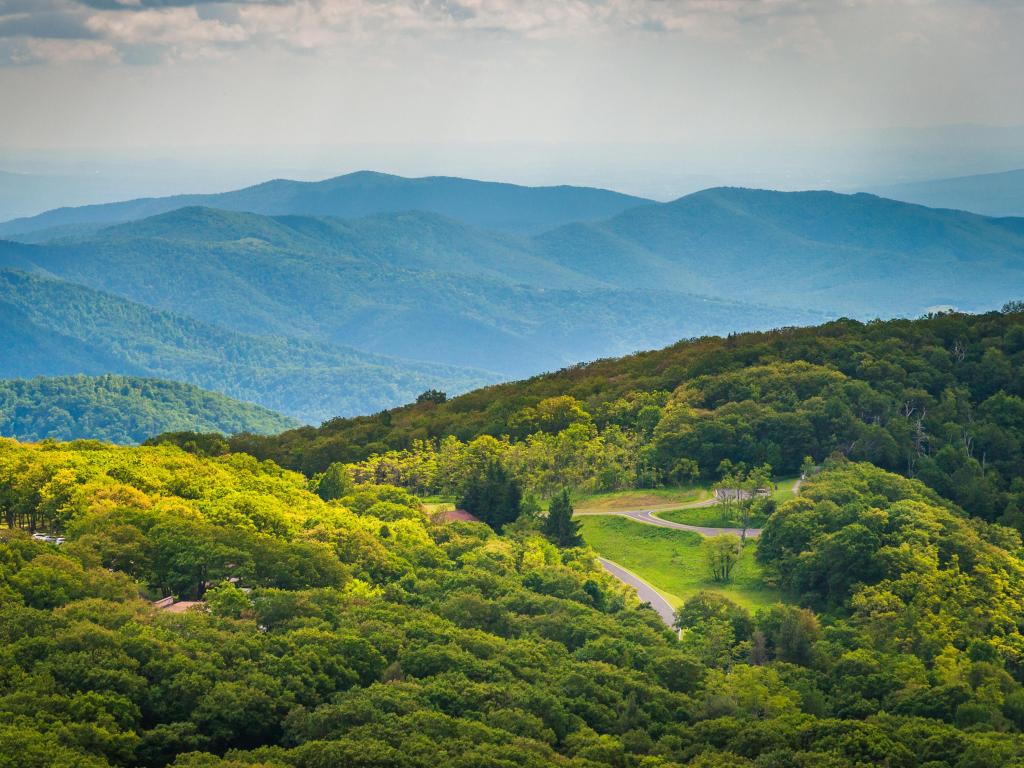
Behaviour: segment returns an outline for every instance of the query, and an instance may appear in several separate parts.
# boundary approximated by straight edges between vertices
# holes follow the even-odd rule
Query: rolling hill
[[[0,265],[54,275],[139,302],[250,334],[281,334],[397,356],[481,368],[516,377],[581,360],[658,346],[683,337],[816,322],[828,316],[914,316],[945,305],[975,311],[998,306],[1024,286],[1024,219],[994,219],[958,211],[938,210],[867,195],[718,188],[692,194],[669,203],[641,205],[599,222],[575,222],[531,237],[491,232],[432,213],[403,212],[347,220],[313,216],[273,216],[190,207],[37,245],[0,243]]]
[[[861,317],[919,314],[936,305],[950,305],[977,310],[997,306],[1024,288],[1024,219],[993,219],[959,211],[937,210],[865,194],[845,195],[829,192],[780,192],[734,188],[718,188],[695,193],[666,204],[638,207],[601,223],[567,225],[537,237],[541,251],[551,261],[592,278],[630,287],[652,284],[745,302],[770,296],[775,303]]]
[[[297,421],[255,404],[243,402],[187,384],[156,379],[111,375],[95,376],[41,377],[0,381],[0,435],[26,441],[47,439],[70,440],[82,438],[101,440],[118,444],[137,444],[160,432],[187,430],[231,434],[239,432],[266,434],[297,426]]]
[[[55,275],[138,302],[250,334],[279,334],[396,356],[495,371],[507,376],[522,376],[588,359],[661,345],[682,337],[810,322],[823,318],[821,313],[750,304],[640,286],[620,287],[561,265],[540,253],[532,239],[490,233],[429,213],[404,213],[353,220],[291,216],[273,217],[200,208],[186,208],[147,219],[106,228],[92,236],[36,245],[0,242],[0,264]]]
[[[880,195],[894,199],[937,208],[957,209],[995,217],[1024,217],[1024,168],[1002,172],[965,176],[883,186],[870,190]]]
[[[594,188],[564,186],[550,187],[529,187],[448,177],[409,178],[367,171],[361,171],[317,182],[302,182],[279,179],[235,191],[217,194],[192,194],[59,209],[0,224],[0,238],[73,225],[107,224],[146,218],[184,207],[198,206],[275,215],[297,214],[346,218],[417,210],[436,213],[484,228],[521,233],[537,232],[568,222],[606,218],[628,208],[650,202],[645,199]]]
[[[373,411],[411,399],[426,389],[449,387],[449,391],[460,391],[499,378],[494,374],[384,357],[316,342],[280,337],[246,335],[125,300],[75,284],[9,270],[0,270],[0,378],[113,373],[184,381],[312,422],[343,412],[353,414]]]

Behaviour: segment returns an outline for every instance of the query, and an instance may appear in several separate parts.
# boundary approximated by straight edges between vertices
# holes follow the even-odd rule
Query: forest
[[[0,435],[31,441],[50,439],[66,440],[92,438],[119,444],[138,444],[157,432],[187,428],[233,433],[244,431],[263,434],[276,432],[298,425],[296,421],[254,404],[242,402],[186,384],[164,380],[108,375],[98,376],[37,377],[32,379],[0,380]]]
[[[600,570],[588,548],[558,548],[528,524],[507,528],[503,536],[480,524],[432,522],[409,492],[380,484],[329,487],[245,454],[201,458],[172,447],[119,448],[91,441],[29,445],[0,441],[0,502],[10,527],[0,539],[0,751],[7,766],[135,766],[316,768],[330,766],[796,766],[1024,766],[1024,643],[1020,623],[1024,600],[1020,534],[978,520],[923,485],[865,463],[834,458],[768,521],[757,553],[768,577],[788,589],[794,600],[751,612],[714,595],[695,595],[678,612],[682,640]],[[149,602],[167,595],[202,603],[182,613]],[[31,539],[30,529],[63,532],[60,546]]]
[[[564,486],[584,492],[657,487],[720,477],[724,461],[751,467],[767,464],[780,476],[796,475],[808,455],[818,463],[836,454],[915,478],[982,519],[1024,529],[1024,305],[1010,302],[1002,311],[976,315],[947,313],[916,320],[861,322],[846,319],[819,326],[685,341],[667,349],[574,367],[521,382],[487,387],[453,399],[427,393],[415,404],[366,417],[330,420],[319,428],[305,427],[268,437],[241,434],[219,441],[210,450],[244,452],[311,475],[341,461],[360,481],[396,484],[423,495],[452,495],[481,456],[498,457],[528,491],[545,498]],[[153,442],[201,445],[200,435],[172,435],[154,437]]]

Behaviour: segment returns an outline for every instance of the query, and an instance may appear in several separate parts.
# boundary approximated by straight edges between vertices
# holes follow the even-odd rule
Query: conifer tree
[[[583,541],[579,531],[581,524],[573,519],[573,510],[568,490],[563,489],[561,493],[555,496],[550,503],[548,515],[544,527],[544,534],[558,546],[563,548],[581,546]]]
[[[468,480],[459,501],[459,507],[469,512],[499,532],[504,524],[515,521],[521,512],[522,498],[522,491],[518,480],[510,475],[499,460],[492,460],[483,469]]]

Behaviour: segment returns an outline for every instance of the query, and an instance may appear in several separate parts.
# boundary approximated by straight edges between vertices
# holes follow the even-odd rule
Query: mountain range
[[[307,421],[367,412],[409,401],[428,387],[456,393],[474,386],[705,335],[819,322],[830,317],[913,316],[950,305],[967,310],[987,309],[1024,294],[1024,218],[996,218],[905,203],[870,195],[715,188],[662,204],[581,187],[530,188],[446,178],[411,179],[362,172],[318,183],[273,182],[222,195],[163,198],[57,211],[1,226],[5,232],[28,228],[30,235],[0,243],[0,311],[4,330],[21,350],[3,365],[0,376],[110,372],[175,378],[254,402]]]
[[[650,200],[601,189],[568,186],[531,187],[450,177],[407,178],[369,171],[361,171],[317,182],[305,182],[277,179],[235,191],[216,194],[194,194],[138,199],[113,203],[62,208],[0,224],[0,238],[52,229],[67,231],[72,227],[81,227],[86,231],[98,225],[137,220],[185,207],[196,206],[274,215],[295,214],[349,218],[414,210],[432,212],[485,228],[515,232],[538,232],[564,223],[605,218]]]
[[[290,216],[272,217],[202,208],[185,208],[147,219],[106,228],[88,237],[67,238],[39,245],[0,244],[0,266],[60,277],[137,302],[249,334],[275,334],[368,350],[394,356],[494,371],[506,376],[520,376],[607,354],[620,354],[690,336],[739,330],[746,323],[761,327],[812,321],[822,316],[813,312],[747,305],[728,299],[692,295],[678,279],[674,290],[658,289],[659,274],[624,289],[588,268],[559,264],[551,248],[541,241],[481,230],[434,214],[415,212],[348,220]]]
[[[1024,217],[1024,168],[1003,172],[946,178],[881,186],[870,190],[880,195],[894,199],[939,208],[958,209],[996,217]]]

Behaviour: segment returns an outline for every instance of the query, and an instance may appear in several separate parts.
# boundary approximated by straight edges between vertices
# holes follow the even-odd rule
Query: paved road
[[[698,533],[704,536],[714,536],[726,534],[742,536],[742,528],[718,528],[693,525],[673,522],[657,517],[655,511],[649,510],[624,510],[592,512],[582,512],[578,515],[614,515],[623,516],[638,522],[672,529],[689,531]],[[710,506],[714,500],[685,505],[677,508],[693,508]],[[761,529],[748,528],[746,532],[746,538],[757,538],[761,533]]]
[[[641,601],[650,603],[669,627],[674,624],[675,612],[671,605],[649,584],[633,573],[604,558],[598,557],[605,570],[625,584],[635,589]],[[623,516],[638,522],[668,528],[695,532],[705,536],[713,536],[725,534],[742,535],[742,528],[715,528],[676,523],[656,517],[654,510],[646,510],[628,510],[580,512],[576,515],[616,515]],[[717,502],[714,498],[703,501],[681,505],[673,508],[695,508],[711,506]],[[761,529],[747,528],[746,538],[757,538],[762,533]],[[793,486],[793,494],[798,494],[803,478],[796,480]]]
[[[658,511],[667,511],[667,509],[691,509],[711,506],[717,503],[717,499],[711,498],[699,502],[695,502],[669,507],[665,510],[653,510],[649,509],[635,510],[591,511],[578,512],[577,515],[614,515],[623,516],[638,522],[673,529],[695,532],[708,537],[726,534],[739,536],[743,536],[743,530],[739,528],[717,528],[677,523],[660,518],[656,516]],[[746,538],[757,538],[762,533],[762,529],[748,528],[746,532]],[[792,489],[794,495],[798,495],[803,481],[801,477],[793,484]]]
[[[606,571],[625,584],[635,589],[641,601],[649,603],[657,612],[667,626],[672,627],[675,620],[675,609],[652,586],[631,572],[604,558],[598,557],[599,560]]]

